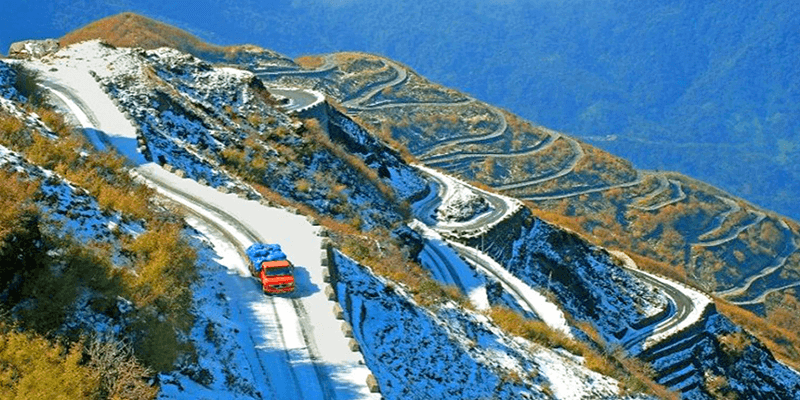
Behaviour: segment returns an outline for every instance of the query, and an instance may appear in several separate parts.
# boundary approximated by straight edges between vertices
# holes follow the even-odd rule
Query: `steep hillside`
[[[794,282],[791,271],[797,269],[793,255],[798,231],[796,222],[763,210],[712,187],[678,174],[635,170],[630,163],[570,137],[529,123],[486,104],[428,82],[402,65],[378,57],[355,54],[325,56],[338,66],[322,73],[310,71],[306,74],[261,74],[261,78],[283,84],[312,85],[325,89],[352,113],[386,137],[405,145],[410,153],[422,162],[503,193],[535,204],[537,208],[559,215],[573,227],[611,247],[622,248],[669,265],[672,275],[732,301],[763,313],[764,300],[771,293],[789,288]]]
[[[288,232],[276,231],[271,224],[284,227],[288,220],[266,219],[254,229],[246,221],[259,220],[266,204],[281,203],[326,224],[335,243],[354,257],[365,260],[408,292],[399,300],[386,291],[384,301],[418,305],[401,307],[398,317],[410,327],[432,326],[423,315],[456,307],[451,320],[464,320],[465,329],[435,334],[430,348],[461,349],[473,333],[490,328],[495,332],[482,338],[504,344],[503,354],[519,366],[537,362],[546,378],[521,375],[520,366],[510,368],[487,357],[479,363],[484,372],[475,393],[497,393],[505,398],[542,398],[554,395],[558,398],[590,397],[599,392],[608,397],[626,397],[618,392],[621,378],[637,384],[624,386],[627,394],[649,390],[646,375],[633,376],[622,367],[605,369],[615,377],[603,377],[552,349],[542,348],[534,359],[523,350],[532,344],[506,338],[493,321],[461,313],[462,295],[437,283],[414,260],[424,240],[404,224],[410,211],[403,201],[427,196],[431,189],[420,173],[355,122],[320,101],[297,112],[311,118],[302,120],[280,108],[253,74],[228,67],[216,66],[169,48],[151,50],[112,48],[95,40],[68,47],[51,56],[25,63],[45,76],[43,83],[85,128],[83,132],[98,149],[113,146],[132,162],[131,170],[191,210],[189,220],[203,235],[192,233],[192,243],[200,253],[197,278],[185,276],[193,285],[191,316],[184,317],[180,345],[191,345],[198,353],[181,356],[173,364],[159,364],[161,395],[176,398],[228,393],[247,398],[266,398],[280,393],[292,397],[312,397],[336,391],[338,397],[363,397],[364,380],[353,381],[353,371],[366,369],[363,361],[352,365],[320,356],[348,351],[346,341],[331,349],[330,333],[319,313],[333,319],[323,286],[323,274],[308,247],[319,248],[319,239],[282,242],[304,253],[294,260],[307,260],[296,267],[300,288],[291,296],[265,298],[240,272],[233,247],[243,245],[230,237],[244,236],[246,241],[261,241],[265,231],[282,241]],[[402,398],[418,384],[431,393],[456,390],[441,383],[463,373],[454,362],[449,368],[415,369],[403,373],[404,380],[389,379],[400,371],[390,359],[365,357],[366,365],[374,372],[386,398]],[[402,357],[419,357],[411,337],[399,337],[406,344]],[[381,350],[383,344],[359,338],[364,354]],[[597,350],[572,344],[573,352],[603,360]],[[213,242],[226,266],[213,262],[205,241]],[[376,297],[372,291],[353,294],[349,301]],[[571,379],[570,387],[549,388],[563,378]],[[372,329],[387,329],[393,319],[378,321]],[[278,389],[272,385],[286,375],[293,377]],[[510,377],[514,381],[498,392],[497,385]],[[500,354],[493,345],[480,351]],[[289,215],[306,220],[285,209],[277,212]],[[300,326],[292,326],[291,312]],[[323,307],[315,306],[314,299],[321,299]],[[473,355],[460,357],[467,364]],[[260,374],[248,373],[261,367]],[[239,209],[246,206],[246,217]]]

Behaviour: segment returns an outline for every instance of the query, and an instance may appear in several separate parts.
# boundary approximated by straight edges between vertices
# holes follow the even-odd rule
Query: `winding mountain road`
[[[639,351],[647,347],[694,322],[699,316],[699,312],[707,303],[699,304],[697,299],[701,295],[690,296],[691,290],[673,282],[638,269],[633,261],[623,253],[617,253],[618,257],[623,260],[623,267],[642,281],[665,294],[669,302],[669,309],[648,325],[628,334],[622,342],[623,347],[630,351]],[[443,228],[432,216],[434,210],[441,205],[442,200],[448,197],[447,190],[456,190],[457,181],[431,169],[421,168],[432,180],[436,195],[430,195],[413,206],[418,218],[432,229],[445,235],[469,234],[484,231],[490,226],[509,216],[509,210],[516,210],[517,205],[516,200],[471,187],[475,194],[483,197],[493,207],[491,211],[477,216],[473,220],[460,223],[460,227],[448,226]],[[481,252],[448,239],[446,242],[467,262],[501,284],[517,301],[520,307],[525,310],[531,310],[539,315],[551,315],[558,312],[549,309],[543,312],[542,304],[550,303],[538,297],[538,293]],[[559,330],[569,329],[565,322],[556,317],[547,324]],[[469,290],[456,279],[451,280],[463,290]],[[451,272],[459,266],[444,266],[454,276],[459,274]],[[448,257],[438,256],[438,263],[447,262]],[[448,182],[448,178],[456,183]]]
[[[288,100],[287,103],[280,106],[283,110],[289,113],[296,112],[310,107],[324,100],[324,97],[318,92],[310,90],[297,88],[269,87],[267,89],[270,93],[284,98]]]
[[[477,234],[500,222],[518,209],[519,203],[511,198],[472,188],[475,194],[484,198],[490,206],[490,210],[467,221],[447,224],[436,220],[434,212],[448,196],[447,190],[455,190],[455,185],[443,179],[439,172],[420,166],[431,180],[431,195],[420,201],[414,206],[417,217],[431,229],[446,236],[469,235]],[[436,154],[436,150],[444,147],[486,141],[501,137],[509,127],[503,113],[492,107],[492,112],[499,118],[500,124],[492,131],[484,135],[446,139],[435,143],[419,158],[430,165],[483,157],[518,157],[534,154],[547,148],[560,139],[567,140],[573,152],[573,157],[565,168],[545,177],[502,185],[493,189],[504,191],[534,186],[572,173],[585,154],[580,144],[575,140],[554,132],[534,145],[514,153],[466,153]],[[701,307],[687,294],[687,290],[670,281],[641,271],[627,264],[625,268],[640,279],[661,291],[670,299],[670,309],[660,318],[626,337],[624,345],[629,348],[644,344],[648,339],[662,338],[677,329],[693,322],[691,318],[697,318],[697,308]],[[476,250],[470,249],[445,239],[448,244],[465,260],[488,275],[493,276],[518,302],[523,309],[534,310],[541,305],[541,299],[533,299],[506,275]],[[341,103],[347,108],[358,111],[366,111],[384,108],[417,105],[431,106],[429,102],[414,103],[406,102],[392,104],[368,105],[369,101],[384,89],[398,86],[407,81],[408,73],[403,67],[387,61],[388,65],[397,71],[394,79],[377,84],[360,95]],[[441,247],[426,246],[423,250],[437,272],[448,283],[453,283],[466,292],[472,290],[474,285],[464,282],[464,274],[457,270],[463,266],[450,265],[452,257],[443,254]],[[568,193],[545,196],[527,196],[526,199],[538,200],[557,199],[641,184],[642,176],[637,174],[636,179],[618,184],[586,189]],[[679,183],[671,182],[667,184],[675,186],[677,195],[655,206],[662,207],[686,198]],[[655,198],[659,193],[654,193],[646,198]],[[550,321],[556,326],[562,323]]]
[[[669,188],[670,184],[667,178],[663,174],[655,173],[651,173],[649,172],[645,175],[651,176],[655,176],[658,181],[658,186],[652,191],[646,194],[633,199],[632,199],[630,207],[638,208],[641,207],[636,204],[647,203],[659,195],[664,192]]]
[[[651,194],[646,197],[647,201],[654,199],[659,195],[668,189],[674,187],[674,191],[675,195],[649,206],[642,206],[634,205],[631,207],[645,211],[655,211],[670,205],[675,204],[684,200],[688,197],[684,191],[683,192],[682,182],[668,179],[665,178],[667,184],[662,191],[660,187],[658,193]]]
[[[745,304],[753,301],[753,298],[766,297],[766,295],[780,289],[774,290],[765,284],[766,289],[761,293],[752,293],[751,289],[758,281],[766,278],[780,270],[783,269],[789,259],[800,247],[794,238],[789,244],[787,251],[785,255],[776,259],[774,265],[763,269],[748,278],[743,285],[731,288],[727,290],[714,292],[714,294],[727,300],[735,304]],[[787,225],[785,229],[789,229]]]
[[[337,67],[336,63],[332,59],[332,55],[322,55],[323,64],[317,68],[311,69],[288,69],[272,70],[255,68],[251,71],[257,75],[263,77],[268,77],[275,76],[279,77],[284,76],[299,76],[306,75],[323,74],[331,71]]]
[[[479,152],[475,153],[469,152],[450,152],[445,154],[425,156],[419,157],[420,161],[424,161],[427,165],[440,166],[457,161],[476,158],[512,158],[532,155],[548,148],[560,137],[560,134],[555,134],[551,134],[533,145],[523,149],[513,151],[501,152]]]
[[[315,230],[303,217],[281,210],[264,207],[260,203],[220,192],[189,179],[181,178],[144,159],[136,150],[136,129],[113,104],[86,70],[70,70],[62,66],[57,74],[41,67],[45,84],[51,92],[59,98],[87,131],[93,133],[92,142],[101,149],[113,145],[135,165],[133,172],[166,197],[177,202],[207,226],[211,227],[240,252],[254,242],[280,243],[284,251],[294,262],[299,272],[296,293],[292,296],[263,296],[256,280],[251,277],[244,261],[238,266],[239,279],[234,281],[237,289],[227,294],[232,307],[238,311],[239,325],[248,327],[248,332],[238,339],[249,338],[239,345],[253,350],[249,370],[259,372],[254,375],[255,384],[262,395],[272,398],[299,399],[331,399],[380,398],[379,394],[371,394],[365,383],[369,371],[364,365],[360,354],[350,351],[345,336],[329,333],[339,331],[339,323],[330,311],[330,304],[322,291],[323,280],[318,251],[309,252],[308,248],[319,249],[321,240]],[[283,228],[278,231],[270,228],[279,220]]]
[[[446,236],[471,235],[477,234],[506,218],[519,207],[519,203],[507,197],[472,188],[475,194],[484,198],[491,207],[489,211],[476,216],[469,221],[447,224],[437,221],[434,215],[435,211],[448,196],[447,190],[454,190],[454,184],[445,181],[440,173],[429,168],[419,167],[431,180],[431,194],[414,205],[416,216],[430,228]],[[508,128],[507,122],[501,111],[491,108],[501,121],[498,127],[486,135],[456,138],[439,141],[419,157],[426,163],[433,165],[467,159],[493,156],[500,157],[513,157],[529,155],[544,150],[560,139],[567,140],[573,151],[573,158],[565,168],[546,177],[498,186],[494,190],[510,190],[532,186],[564,176],[572,172],[585,153],[578,142],[554,132],[533,146],[515,153],[467,153],[435,154],[437,149],[442,147],[490,140],[502,136]],[[670,300],[670,309],[658,320],[628,336],[624,344],[628,349],[643,344],[650,338],[666,336],[676,329],[694,322],[690,319],[697,317],[695,301],[686,294],[686,290],[669,281],[638,270],[626,265],[626,269],[650,285],[665,293]],[[449,246],[456,250],[461,258],[499,282],[518,302],[522,309],[541,313],[542,299],[532,299],[532,289],[519,282],[510,282],[515,278],[504,275],[503,268],[494,264],[478,251],[445,239]],[[472,289],[460,279],[463,274],[456,270],[464,267],[447,264],[452,260],[433,246],[425,246],[426,258],[437,265],[429,266],[437,269],[436,274],[466,292]],[[398,70],[397,76],[391,81],[379,84],[361,96],[344,102],[346,107],[356,110],[372,110],[372,106],[364,105],[383,89],[401,84],[408,78],[403,68],[391,63],[389,65]],[[617,187],[627,187],[641,184],[642,178],[638,173],[635,180],[614,185],[551,196],[529,196],[525,198],[538,200],[555,199],[608,190]],[[550,323],[563,330],[565,322],[551,321]],[[402,103],[395,106],[409,106],[417,103]],[[384,104],[379,107],[388,107],[396,105]]]
[[[580,189],[573,191],[567,191],[563,193],[547,195],[525,195],[519,197],[523,200],[538,201],[556,200],[588,194],[603,192],[617,188],[624,188],[636,186],[642,183],[642,179],[641,174],[637,172],[637,177],[631,181],[615,184],[597,187],[592,187],[584,189]]]
[[[735,201],[726,197],[720,196],[715,197],[728,206],[728,210],[725,211],[719,214],[714,218],[716,222],[714,226],[703,234],[698,235],[698,239],[702,241],[706,239],[703,238],[712,237],[718,232],[722,230],[725,222],[731,215],[737,212],[741,211],[741,206]]]
[[[494,186],[493,189],[500,191],[506,191],[533,186],[562,177],[574,171],[574,170],[578,163],[585,155],[585,153],[578,142],[565,136],[561,136],[557,139],[563,139],[568,142],[574,155],[572,159],[566,167],[555,173],[540,178]]]
[[[401,68],[396,64],[387,60],[382,61],[395,71],[395,78],[389,81],[380,83],[375,83],[371,89],[369,89],[363,94],[352,99],[349,99],[342,102],[342,106],[354,110],[369,110],[370,106],[365,105],[366,102],[385,89],[394,87],[400,85],[408,79],[408,74],[405,68]]]
[[[766,218],[766,214],[757,210],[747,210],[748,213],[756,217],[749,223],[741,225],[734,229],[733,229],[723,237],[713,240],[694,243],[693,245],[704,247],[715,247],[732,241],[738,237],[738,235],[751,227],[761,223]]]

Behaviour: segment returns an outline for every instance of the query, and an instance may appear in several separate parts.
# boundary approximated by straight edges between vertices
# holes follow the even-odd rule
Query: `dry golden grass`
[[[152,207],[150,201],[155,191],[135,182],[127,170],[127,164],[121,156],[108,152],[100,153],[93,151],[83,136],[65,124],[59,115],[47,109],[37,108],[36,113],[46,119],[51,128],[58,126],[56,140],[12,122],[13,117],[0,114],[0,143],[24,155],[30,162],[52,170],[94,195],[103,211],[122,212],[123,218],[134,218],[143,221],[147,230],[134,239],[126,235],[118,237],[132,261],[129,269],[111,268],[109,250],[89,243],[77,244],[68,239],[58,238],[47,239],[65,249],[63,264],[68,265],[58,278],[48,270],[36,272],[35,284],[31,290],[23,289],[25,296],[43,299],[36,311],[26,314],[26,325],[44,331],[57,328],[66,306],[71,305],[80,287],[86,286],[108,298],[122,296],[131,300],[139,310],[151,309],[161,315],[137,314],[142,341],[136,344],[137,355],[150,366],[161,371],[170,370],[179,352],[187,350],[178,341],[179,330],[187,331],[191,325],[190,300],[195,258],[193,250],[182,236],[182,227],[174,217]],[[20,231],[19,220],[23,213],[37,211],[31,201],[37,194],[38,182],[21,181],[18,175],[0,171],[0,183],[11,190],[0,193],[0,240],[9,232]]]
[[[554,330],[541,321],[528,320],[518,313],[509,309],[501,307],[493,307],[489,312],[489,316],[495,324],[508,333],[521,337],[550,348],[562,348],[574,354],[584,358],[584,366],[594,371],[617,379],[620,383],[622,391],[628,393],[650,393],[662,399],[672,399],[677,400],[681,397],[653,381],[655,374],[649,365],[637,359],[629,357],[619,349],[608,351],[602,354],[586,343],[569,338],[564,333]],[[595,345],[603,346],[602,341],[593,326],[587,323],[578,323],[590,337],[595,337]]]
[[[305,133],[312,136],[316,144],[320,144],[334,155],[348,164],[351,168],[359,173],[369,182],[375,186],[387,199],[394,200],[395,196],[394,190],[380,180],[376,171],[365,164],[363,160],[344,149],[341,145],[332,142],[328,135],[323,131],[316,119],[307,119],[302,121],[306,129]]]
[[[83,364],[83,348],[78,343],[68,348],[37,335],[18,331],[4,322],[0,326],[0,399],[100,399],[99,373]]]
[[[98,20],[78,29],[68,33],[59,39],[60,44],[64,46],[93,39],[99,39],[112,46],[119,47],[140,47],[146,49],[154,49],[162,47],[169,47],[198,56],[209,55],[228,58],[233,57],[239,50],[256,47],[251,45],[231,46],[224,47],[206,43],[186,31],[131,12],[125,12]]]
[[[431,307],[446,301],[453,301],[468,309],[472,306],[459,289],[440,284],[431,277],[430,273],[408,257],[407,252],[391,240],[386,239],[392,237],[388,231],[378,228],[372,230],[368,232],[362,232],[357,226],[325,217],[321,219],[321,223],[332,232],[338,247],[342,252],[360,263],[369,266],[379,275],[404,285],[420,305],[427,307]]]
[[[773,354],[777,359],[796,369],[800,369],[800,336],[798,333],[797,326],[792,325],[790,329],[780,326],[751,312],[717,298],[715,302],[718,311],[759,339]],[[778,316],[781,314],[774,314]]]
[[[359,116],[353,115],[348,115],[348,117],[374,135],[388,147],[398,152],[400,156],[406,163],[411,164],[419,162],[417,158],[408,150],[407,146],[402,143],[393,137],[391,127],[389,124],[376,125],[367,121]],[[333,105],[336,110],[345,115],[347,115],[347,111],[339,104],[332,100],[327,101]]]
[[[493,322],[508,332],[516,336],[522,337],[536,343],[541,344],[549,348],[563,348],[576,355],[582,356],[587,350],[586,346],[571,339],[562,332],[554,330],[541,321],[526,319],[518,313],[507,308],[501,307],[492,307],[489,312],[489,316]]]
[[[315,69],[320,67],[324,64],[324,60],[321,56],[313,55],[308,55],[306,56],[300,56],[294,60],[297,64],[306,69]]]
[[[0,193],[0,251],[7,236],[16,231],[20,228],[21,215],[33,211],[34,207],[31,201],[39,186],[38,182],[23,180],[19,179],[17,174],[0,169],[0,185],[3,189]]]

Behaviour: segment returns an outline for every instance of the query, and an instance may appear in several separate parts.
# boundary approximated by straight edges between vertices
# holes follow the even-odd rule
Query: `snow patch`
[[[546,297],[518,278],[493,259],[484,253],[476,249],[453,242],[449,242],[451,246],[458,249],[462,252],[467,253],[476,259],[480,259],[481,263],[473,263],[474,266],[480,270],[484,270],[487,275],[494,276],[500,279],[503,285],[508,287],[509,291],[517,300],[521,308],[534,312],[544,322],[553,329],[561,332],[571,338],[574,338],[568,323],[563,313],[558,306],[549,301]]]

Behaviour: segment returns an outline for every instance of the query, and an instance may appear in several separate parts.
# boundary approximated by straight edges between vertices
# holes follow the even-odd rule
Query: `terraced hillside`
[[[420,162],[501,193],[527,201],[541,216],[575,230],[607,247],[622,249],[640,257],[643,265],[712,293],[722,301],[746,308],[784,327],[797,330],[792,321],[776,317],[797,308],[795,287],[800,286],[800,257],[797,253],[800,224],[760,208],[686,176],[670,172],[637,170],[627,161],[562,134],[530,123],[502,110],[428,81],[403,65],[374,55],[355,53],[341,53],[318,57],[317,68],[298,69],[289,74],[260,73],[260,77],[271,84],[313,87],[323,91],[361,121],[383,135],[384,139],[399,142]]]

